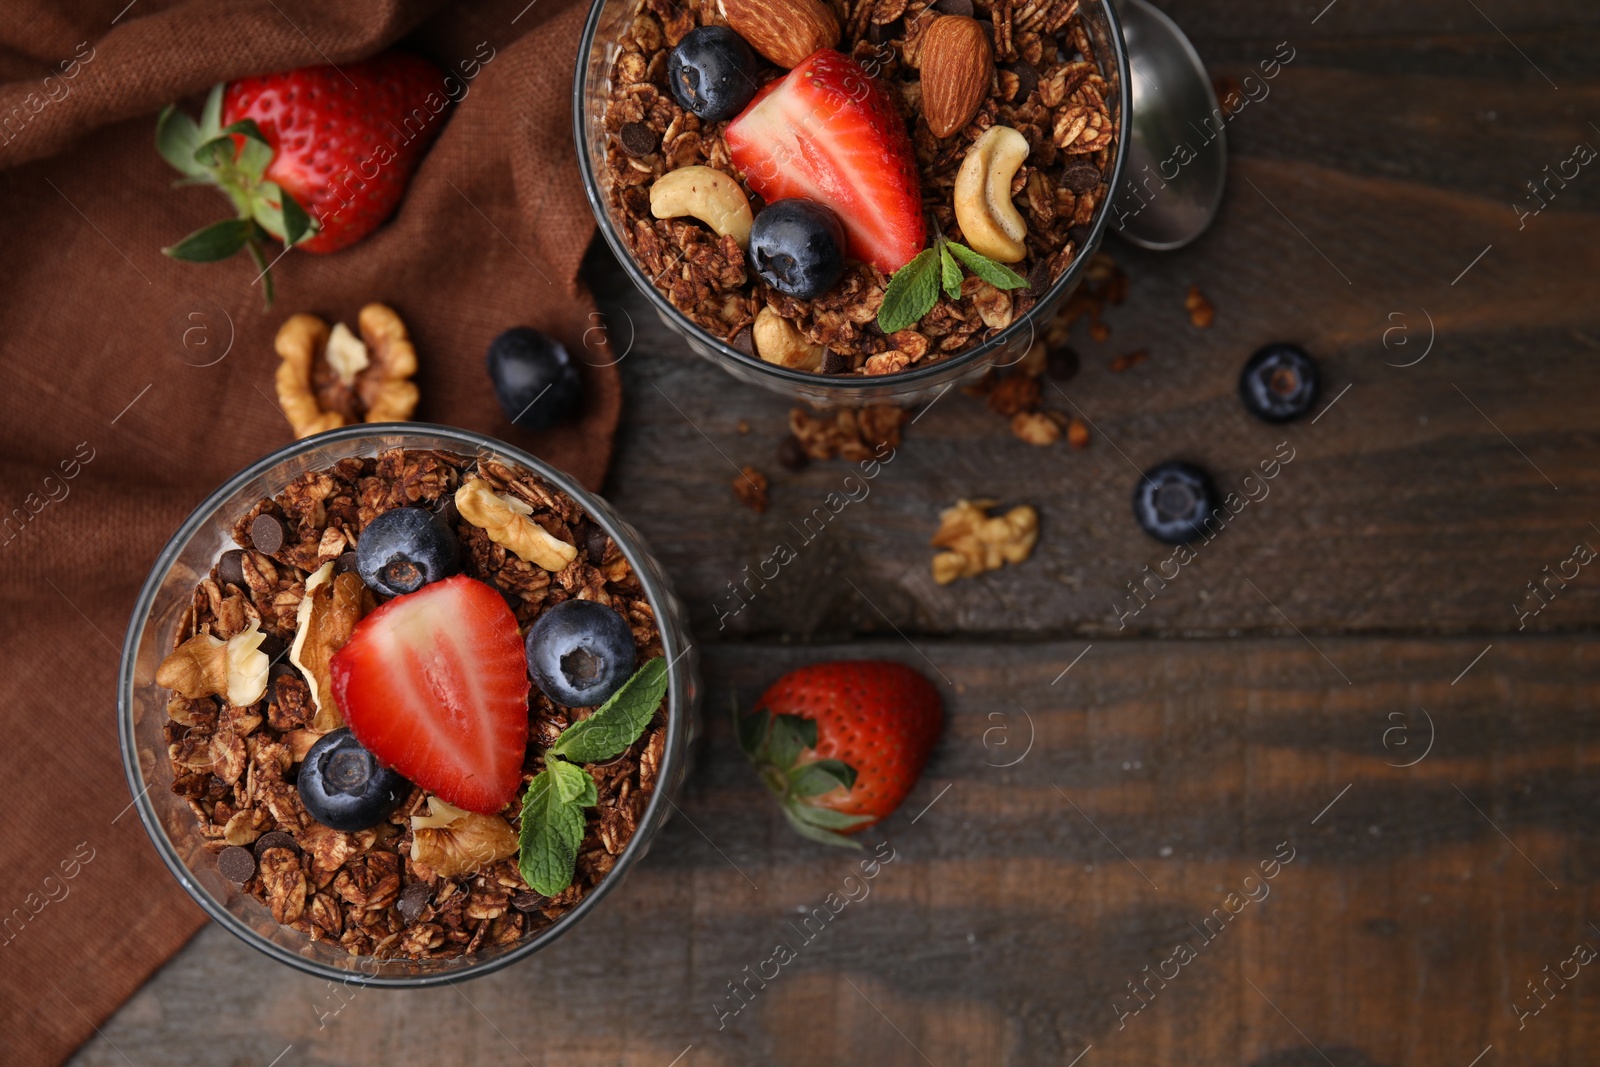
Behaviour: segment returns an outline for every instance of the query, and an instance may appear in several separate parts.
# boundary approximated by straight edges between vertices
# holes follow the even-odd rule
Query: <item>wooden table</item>
[[[1133,286],[1103,345],[1079,336],[1084,371],[1046,399],[1093,424],[1089,450],[1030,448],[976,400],[954,391],[924,413],[882,476],[722,631],[712,603],[846,475],[837,461],[789,474],[773,456],[789,404],[744,387],[674,344],[602,251],[588,270],[621,346],[629,410],[609,495],[642,529],[690,603],[705,658],[709,738],[681,808],[644,863],[591,921],[530,963],[464,986],[410,994],[340,991],[265,961],[214,927],[203,932],[81,1051],[75,1064],[836,1064],[1417,1064],[1592,1063],[1600,977],[1579,966],[1575,945],[1600,946],[1599,664],[1600,566],[1583,566],[1534,616],[1528,588],[1599,537],[1600,173],[1589,167],[1520,225],[1513,203],[1583,142],[1600,142],[1600,20],[1582,0],[1356,3],[1176,0],[1169,7],[1218,74],[1241,79],[1288,40],[1296,56],[1231,125],[1231,185],[1219,224],[1189,251],[1159,256],[1111,243]],[[798,944],[799,918],[844,888],[857,859],[794,838],[736,752],[724,713],[792,665],[838,655],[900,658],[940,683],[950,718],[946,739],[905,808],[868,839],[889,842],[894,858],[813,942]],[[1127,502],[1138,469],[1173,456],[1201,461],[1230,489],[1286,440],[1295,456],[1254,503],[1134,617],[1126,586],[1167,555],[1134,527]],[[1044,535],[1028,563],[943,588],[930,581],[928,543],[940,508],[963,496],[1035,504]],[[1299,339],[1319,357],[1329,383],[1318,419],[1275,430],[1244,416],[1234,392],[1239,365],[1255,346]],[[735,1017],[728,995],[783,939],[799,952]],[[772,475],[772,508],[758,517],[733,500],[734,463]],[[1219,309],[1211,330],[1190,326],[1182,299],[1196,283]],[[1113,375],[1110,357],[1141,348],[1149,361]]]

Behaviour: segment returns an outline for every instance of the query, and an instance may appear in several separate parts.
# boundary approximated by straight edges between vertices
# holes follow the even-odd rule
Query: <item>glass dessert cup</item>
[[[573,116],[578,158],[590,204],[611,251],[666,324],[682,337],[690,349],[742,380],[818,406],[851,405],[885,401],[906,403],[930,399],[955,382],[974,380],[991,367],[1008,367],[1021,359],[1079,283],[1111,220],[1111,191],[1119,188],[1131,115],[1130,72],[1120,24],[1111,0],[1084,0],[1079,13],[1100,56],[1110,58],[1103,75],[1114,91],[1110,103],[1117,127],[1105,192],[1073,261],[1034,306],[996,334],[961,353],[884,376],[824,375],[775,365],[733,347],[695,324],[654,286],[619,233],[606,181],[604,112],[610,89],[610,71],[620,50],[618,42],[633,17],[637,0],[595,0],[581,39],[573,101]]]
[[[399,423],[345,427],[297,442],[264,457],[232,477],[191,513],[164,547],[140,592],[125,640],[118,687],[118,721],[124,768],[139,816],[159,854],[182,886],[212,919],[264,954],[305,972],[336,981],[382,987],[420,987],[486,974],[535,953],[585,917],[646,852],[660,829],[687,774],[698,723],[699,680],[684,611],[660,567],[644,547],[637,532],[605,503],[547,464],[518,449],[478,433],[436,425]],[[421,960],[352,955],[336,942],[318,941],[276,922],[265,904],[218,873],[216,854],[206,850],[193,811],[172,791],[173,773],[163,734],[168,693],[152,679],[171,646],[195,588],[224,550],[232,548],[231,525],[261,498],[279,493],[295,476],[352,457],[366,457],[396,447],[489,456],[528,469],[576,500],[615,542],[634,570],[655,613],[669,672],[667,736],[656,787],[633,836],[609,873],[572,909],[547,926],[517,942],[468,956]]]

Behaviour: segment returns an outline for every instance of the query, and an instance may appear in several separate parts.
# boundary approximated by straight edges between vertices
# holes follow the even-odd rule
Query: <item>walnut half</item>
[[[1031,506],[1020,505],[1000,516],[990,517],[987,509],[995,505],[993,500],[960,500],[955,506],[941,512],[941,525],[930,543],[946,550],[937,554],[931,563],[934,580],[942,585],[963,577],[972,577],[1007,563],[1021,563],[1030,555],[1038,537],[1038,515]]]
[[[410,420],[420,396],[411,378],[417,370],[416,352],[398,315],[383,303],[366,304],[358,316],[359,339],[340,322],[331,330],[321,318],[303,312],[284,321],[275,338],[275,349],[281,360],[275,381],[279,404],[299,439],[338,427],[358,416],[368,423]],[[326,409],[317,385],[324,377],[334,380],[344,410]]]
[[[411,816],[413,837],[410,860],[428,867],[441,876],[452,877],[472,873],[515,854],[518,849],[518,839],[507,822],[497,815],[482,815],[454,807],[436,796],[429,796],[429,814]]]
[[[206,633],[198,633],[181,644],[163,660],[156,672],[157,684],[170,689],[191,700],[221,695],[232,706],[247,707],[256,703],[264,694],[270,663],[269,657],[258,649],[267,636],[253,623],[249,628],[225,641]]]
[[[329,663],[334,653],[346,643],[358,622],[377,605],[373,594],[354,572],[347,571],[336,576],[332,574],[334,563],[329,561],[308,577],[304,595],[298,608],[296,633],[289,657],[305,678],[316,710],[311,729],[317,733],[324,733],[345,725],[332,695]]]

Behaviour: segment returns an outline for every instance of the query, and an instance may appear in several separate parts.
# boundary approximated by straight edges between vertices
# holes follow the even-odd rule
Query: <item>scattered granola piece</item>
[[[732,484],[734,494],[742,503],[760,515],[767,509],[769,479],[758,469],[747,464]]]
[[[777,453],[780,464],[786,469],[792,471],[802,470],[810,463],[810,458],[798,438],[792,433],[783,438],[778,447]]]
[[[852,461],[863,461],[873,458],[883,459],[885,450],[890,452],[901,444],[901,428],[909,418],[909,411],[892,404],[878,404],[860,408],[841,408],[816,416],[799,407],[790,409],[789,428],[811,459],[824,460],[839,456]]]
[[[1013,418],[1020,413],[1037,411],[1040,405],[1041,387],[1038,379],[1022,374],[1012,374],[997,382],[988,393],[987,404],[990,409],[1002,417]]]
[[[577,548],[554,536],[528,517],[531,507],[517,498],[496,494],[486,481],[476,476],[465,479],[453,498],[462,518],[485,531],[492,541],[510,550],[520,558],[553,573],[561,571],[577,557]]]
[[[1059,440],[1061,433],[1060,425],[1046,413],[1032,411],[1018,413],[1013,416],[1010,423],[1012,433],[1024,442],[1041,447],[1049,446]]]
[[[1140,350],[1135,352],[1118,355],[1109,363],[1109,369],[1114,373],[1120,373],[1145,361],[1148,357],[1147,352]]]
[[[1198,286],[1190,285],[1185,300],[1185,307],[1189,314],[1191,323],[1197,328],[1204,329],[1209,327],[1215,319],[1215,308],[1200,291]]]
[[[1090,440],[1090,434],[1087,425],[1079,417],[1072,417],[1067,428],[1067,437],[1069,445],[1075,449],[1081,450],[1088,447]]]
[[[1097,320],[1091,323],[1090,330],[1090,335],[1093,340],[1097,342],[1103,342],[1109,338],[1110,334],[1110,328],[1103,322]]]
[[[932,559],[933,580],[942,585],[963,577],[972,577],[998,568],[1007,562],[1019,564],[1028,558],[1037,540],[1038,518],[1035,509],[1022,504],[999,516],[990,516],[987,510],[996,504],[991,500],[969,501],[964,499],[941,513],[939,528],[929,544],[944,549]]]
[[[748,421],[744,419],[739,419],[736,425],[736,432],[742,435],[747,435],[750,431],[751,427]]]

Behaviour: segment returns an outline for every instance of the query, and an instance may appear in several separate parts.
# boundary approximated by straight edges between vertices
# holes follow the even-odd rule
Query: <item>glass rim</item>
[[[380,988],[424,988],[488,974],[524,959],[549,944],[583,919],[631,868],[663,824],[671,801],[667,794],[674,773],[689,754],[685,750],[689,713],[687,668],[678,664],[693,643],[660,623],[673,615],[667,606],[673,592],[660,584],[640,560],[649,557],[639,542],[616,527],[606,504],[554,466],[512,445],[476,431],[423,422],[355,424],[297,440],[254,461],[219,485],[189,514],[161,550],[141,588],[124,639],[118,673],[117,718],[123,768],[141,823],[167,868],[209,918],[257,950],[304,973],[346,984]],[[148,797],[151,786],[139,765],[133,713],[138,650],[163,579],[201,527],[215,516],[222,504],[248,482],[284,462],[338,442],[396,436],[443,438],[465,445],[469,456],[485,451],[524,466],[574,498],[611,537],[634,570],[657,620],[669,674],[667,735],[653,793],[631,839],[606,875],[578,904],[541,931],[502,954],[429,974],[384,976],[335,967],[301,955],[256,931],[218,902],[179,855]],[[377,957],[352,957],[363,961]]]
[[[908,392],[931,379],[940,379],[1011,345],[1026,327],[1029,332],[1029,348],[1036,334],[1036,312],[1076,286],[1105,234],[1112,211],[1113,193],[1119,186],[1127,156],[1126,147],[1131,128],[1131,73],[1121,23],[1112,0],[1091,0],[1104,14],[1111,46],[1112,63],[1118,74],[1115,154],[1104,197],[1090,223],[1090,232],[1072,263],[1022,316],[985,341],[955,355],[889,374],[873,376],[833,376],[775,365],[735,348],[698,325],[666,298],[643,272],[613,224],[591,162],[585,136],[586,100],[590,68],[589,60],[605,7],[619,0],[593,0],[580,40],[574,83],[572,115],[576,152],[586,195],[601,234],[635,286],[644,292],[658,313],[672,325],[709,345],[719,357],[772,378],[774,383],[845,394],[878,386],[892,386],[896,392]]]

